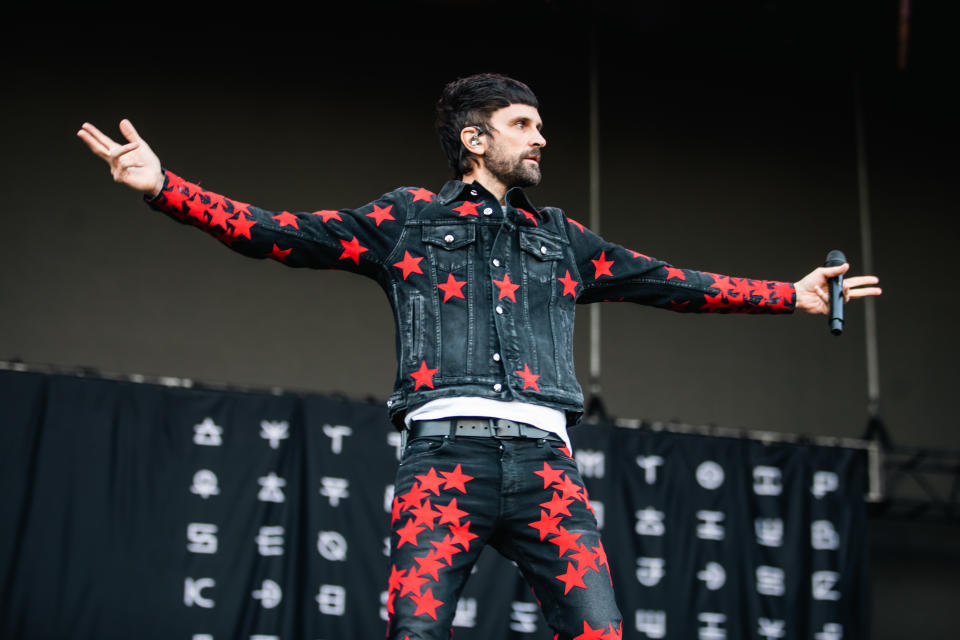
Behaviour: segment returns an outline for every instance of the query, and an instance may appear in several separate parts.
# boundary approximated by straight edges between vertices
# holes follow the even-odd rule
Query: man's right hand
[[[88,146],[93,153],[107,162],[114,180],[151,196],[158,195],[164,183],[164,176],[159,159],[146,142],[141,138],[132,124],[128,119],[123,119],[118,127],[128,143],[121,146],[90,123],[84,123],[77,134]]]

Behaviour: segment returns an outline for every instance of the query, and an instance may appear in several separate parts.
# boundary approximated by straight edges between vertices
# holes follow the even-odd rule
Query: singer
[[[622,626],[603,547],[576,464],[570,456],[568,431],[583,415],[583,396],[573,369],[574,305],[620,299],[682,312],[828,313],[828,279],[848,272],[849,264],[817,268],[794,283],[739,278],[681,268],[601,238],[556,207],[536,207],[523,189],[539,184],[545,142],[537,97],[523,82],[495,74],[479,74],[449,82],[437,103],[436,127],[454,177],[435,192],[418,186],[401,187],[353,210],[270,211],[206,190],[165,169],[129,120],[121,120],[122,145],[85,122],[77,135],[108,165],[115,180],[144,193],[149,205],[176,220],[202,229],[235,251],[297,267],[344,269],[375,279],[388,295],[396,324],[397,380],[387,405],[392,419],[406,440],[396,478],[392,518],[392,565],[388,583],[388,639],[448,639],[458,597],[482,548],[488,544],[516,563],[534,590],[550,626],[561,640],[622,637]],[[844,299],[880,295],[874,275],[845,278]]]

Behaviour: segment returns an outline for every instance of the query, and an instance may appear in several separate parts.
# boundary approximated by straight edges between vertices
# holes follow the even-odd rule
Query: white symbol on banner
[[[261,428],[260,437],[269,441],[269,445],[271,449],[278,449],[280,444],[280,440],[284,440],[289,438],[289,423],[286,421],[276,421],[262,420],[260,423]]]
[[[258,500],[266,502],[283,503],[285,498],[282,488],[286,486],[286,481],[271,471],[267,476],[259,477],[257,482],[262,486],[258,493]]]
[[[725,518],[724,512],[705,510],[701,510],[696,513],[697,518],[703,521],[697,525],[697,537],[701,539],[719,541],[724,539],[724,527],[720,524]]]
[[[783,538],[783,521],[779,518],[757,518],[755,521],[755,530],[757,543],[763,546],[772,547],[778,547],[782,546]]]
[[[756,584],[757,592],[762,595],[773,596],[782,596],[785,591],[785,573],[783,569],[777,567],[767,566],[758,566],[756,570]]]
[[[321,483],[320,494],[328,498],[329,502],[332,507],[337,507],[341,499],[345,499],[350,496],[348,491],[349,483],[348,479],[333,477],[321,477]]]
[[[811,544],[813,549],[820,550],[834,550],[839,548],[840,544],[839,534],[830,520],[818,520],[811,523]]]
[[[343,616],[345,612],[346,598],[346,592],[343,586],[325,584],[320,586],[316,599],[320,613],[328,615]]]
[[[697,573],[697,578],[705,583],[705,586],[710,590],[717,590],[723,587],[726,579],[726,575],[723,566],[715,562],[708,562],[703,570]]]
[[[191,493],[198,495],[204,499],[214,495],[219,495],[218,478],[214,472],[206,469],[201,469],[196,472],[193,477],[193,483],[190,489]]]
[[[280,640],[280,636],[272,635],[255,634],[250,636],[250,640]]]
[[[343,444],[343,438],[352,435],[353,431],[351,427],[344,425],[334,425],[324,424],[322,428],[324,434],[331,439],[331,449],[333,453],[338,455],[342,452]]]
[[[662,639],[666,637],[667,627],[666,612],[659,610],[637,610],[635,614],[635,622],[636,630],[641,633],[652,639]]]
[[[638,535],[655,536],[663,536],[665,531],[665,526],[663,522],[665,516],[664,512],[659,511],[651,507],[635,512],[637,520],[635,530]]]
[[[719,626],[726,621],[726,616],[720,613],[706,612],[698,614],[698,619],[707,626],[698,628],[698,636],[699,640],[726,640],[726,630]]]
[[[191,640],[214,640],[214,636],[211,634],[207,634],[194,634],[191,636]]]
[[[636,559],[637,566],[636,575],[638,582],[643,585],[648,587],[652,587],[657,585],[665,575],[665,563],[664,559],[655,557],[640,557]]]
[[[754,491],[757,495],[768,496],[777,496],[781,494],[783,489],[782,484],[782,476],[781,471],[778,467],[764,466],[756,466],[753,470],[754,486],[753,484]]]
[[[536,633],[537,629],[538,609],[537,604],[527,602],[513,601],[511,604],[511,617],[510,630],[521,633]]]
[[[187,546],[187,550],[193,553],[206,554],[214,554],[218,551],[217,525],[209,523],[189,523],[187,527],[187,538],[189,542]]]
[[[837,490],[839,486],[839,479],[836,473],[828,471],[818,471],[814,473],[811,491],[814,496],[819,499],[822,498],[828,494]]]
[[[652,455],[654,456],[637,456],[636,461],[637,465],[644,470],[644,479],[647,484],[654,484],[657,479],[657,468],[664,464],[664,459],[660,456]]]
[[[597,522],[597,527],[600,531],[604,528],[605,518],[605,508],[604,503],[598,500],[589,500],[589,505],[594,515]]]
[[[263,556],[280,556],[284,554],[283,546],[284,542],[284,526],[261,526],[259,532],[255,539],[258,549],[259,554]]]
[[[457,602],[456,611],[452,626],[465,627],[471,628],[476,626],[477,608],[477,602],[475,598],[462,598]]]
[[[216,602],[211,598],[205,597],[202,593],[204,589],[213,588],[216,586],[215,580],[211,578],[202,578],[195,580],[189,577],[185,579],[184,596],[184,604],[189,607],[195,605],[202,608],[213,608]]]
[[[812,592],[814,600],[840,600],[840,593],[834,589],[840,578],[840,574],[833,571],[817,571],[812,574]]]
[[[252,592],[252,598],[260,600],[262,606],[267,609],[272,609],[279,605],[282,599],[282,591],[279,585],[275,582],[266,578],[262,583],[261,588]]]
[[[387,513],[391,513],[395,492],[395,487],[392,483],[385,486],[384,495],[384,499],[383,503],[384,509]]]
[[[773,620],[761,617],[757,620],[759,625],[758,634],[769,640],[776,640],[785,637],[786,633],[784,620]]]
[[[575,458],[579,471],[583,477],[600,478],[604,478],[605,466],[605,455],[603,451],[589,450],[582,449],[576,451]]]
[[[814,634],[815,640],[842,640],[843,634],[843,626],[837,623],[825,623],[822,631]]]
[[[388,536],[383,538],[382,554],[386,557],[390,557],[391,553],[391,540],[390,536]]]
[[[401,445],[402,441],[401,434],[395,431],[392,431],[387,434],[386,439],[387,444],[395,448],[396,455],[396,459],[399,461],[401,457],[402,451]]]
[[[379,610],[379,615],[382,621],[387,621],[389,617],[386,605],[389,599],[389,595],[388,591],[381,591],[380,594],[380,602],[381,606]]]
[[[346,539],[339,533],[335,531],[319,531],[318,536],[317,547],[320,554],[325,559],[333,561],[345,561],[347,557],[347,553],[348,545]]]
[[[194,425],[194,432],[193,440],[195,444],[203,446],[222,446],[222,436],[223,428],[215,424],[212,418],[207,417],[200,423]]]
[[[696,472],[696,478],[698,483],[704,488],[710,490],[714,490],[718,488],[723,484],[725,476],[723,468],[717,463],[713,461],[705,461],[698,466]]]

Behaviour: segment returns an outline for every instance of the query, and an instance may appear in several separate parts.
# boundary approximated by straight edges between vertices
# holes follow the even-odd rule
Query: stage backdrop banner
[[[386,619],[389,521],[400,442],[381,404],[328,396],[237,392],[0,370],[0,637],[7,639],[322,640],[383,638]],[[623,638],[855,640],[867,638],[866,525],[866,451],[585,424],[571,430],[575,455],[603,533],[606,554],[624,621]],[[457,607],[454,629],[457,639],[552,639],[532,593],[511,563],[486,549]]]

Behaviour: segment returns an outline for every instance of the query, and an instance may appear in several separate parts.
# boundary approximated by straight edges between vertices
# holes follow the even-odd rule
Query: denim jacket
[[[564,411],[571,426],[581,419],[584,399],[574,371],[573,344],[575,304],[608,300],[636,302],[682,312],[792,312],[796,300],[793,284],[725,276],[680,268],[602,239],[555,207],[535,208],[519,187],[507,191],[504,208],[482,185],[451,180],[436,194],[423,188],[400,187],[357,209],[325,210],[306,212],[269,211],[210,192],[167,171],[163,190],[148,204],[178,220],[202,228],[233,249],[250,257],[275,259],[292,267],[337,268],[356,272],[377,280],[389,299],[395,318],[397,373],[394,389],[387,403],[393,423],[400,429],[405,412],[436,398],[465,395],[536,403]]]

